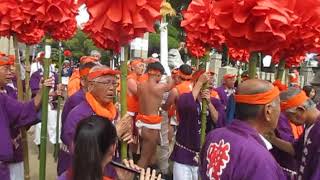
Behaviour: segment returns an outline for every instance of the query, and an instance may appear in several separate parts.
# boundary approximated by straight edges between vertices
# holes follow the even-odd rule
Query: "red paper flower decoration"
[[[270,53],[277,49],[279,43],[285,41],[287,36],[292,30],[291,22],[296,18],[293,13],[289,8],[289,4],[291,0],[277,1],[279,0],[227,0],[229,1],[221,0],[215,1],[211,0],[213,7],[213,11],[217,25],[218,25],[225,31],[225,35],[228,46],[243,49],[247,49],[251,52],[259,51],[260,52]]]
[[[163,0],[116,0],[118,1],[110,0],[87,0],[86,3],[88,11],[90,15],[90,19],[83,29],[89,36],[94,42],[97,46],[106,49],[112,49],[119,52],[121,46],[125,45],[131,40],[137,37],[141,37],[146,32],[154,32],[154,22],[160,18],[160,7]]]
[[[203,43],[200,40],[196,39],[191,39],[192,36],[187,36],[186,42],[186,46],[189,53],[193,56],[197,58],[200,58],[204,56],[206,52],[206,48],[205,48]]]
[[[184,19],[181,23],[181,25],[184,29],[187,35],[189,47],[195,47],[199,46],[200,41],[202,43],[202,47],[209,47],[220,48],[222,43],[224,43],[225,39],[223,33],[223,32],[219,26],[217,26],[215,19],[213,15],[213,8],[212,4],[213,0],[195,0],[190,3],[187,10],[183,12]],[[190,52],[195,51],[202,52],[203,48],[200,51],[191,49]],[[203,53],[201,53],[195,53],[199,55]],[[191,42],[195,40],[197,42]]]
[[[77,14],[77,6],[73,0],[23,0],[20,4],[22,10],[25,15],[31,17],[32,21],[28,21],[24,22],[24,26],[34,26],[39,27],[42,29],[54,39],[57,40],[65,40],[71,38],[75,34],[76,30],[76,22],[75,18]]]
[[[64,56],[67,57],[68,57],[72,56],[72,52],[69,50],[65,50],[64,52]]]
[[[229,46],[229,56],[232,60],[237,61],[238,61],[242,62],[247,63],[249,62],[250,54],[247,50],[243,49],[239,49],[231,48]]]
[[[15,32],[20,32],[22,24],[30,20],[30,17],[27,17],[22,11],[18,3],[20,1],[14,0],[1,0],[0,3],[0,10],[1,8],[0,15],[0,36],[9,36],[13,34]]]
[[[63,41],[69,39],[75,35],[77,28],[77,23],[75,19],[71,19],[62,24],[62,27],[58,28],[58,27],[54,30],[56,31],[51,31],[51,37],[56,40],[59,41]]]
[[[29,31],[23,31],[22,33],[18,34],[17,33],[17,37],[20,43],[21,42],[22,42],[26,44],[31,45],[40,43],[42,39],[44,36],[44,31],[42,29],[34,28]]]
[[[307,52],[314,51],[318,51],[319,46],[320,22],[320,1],[316,0],[299,0],[294,2],[291,6],[293,11],[297,17],[293,23],[294,31],[287,36],[287,40],[281,43],[279,49],[275,55],[273,59],[274,63],[278,63],[280,59],[286,60],[286,67],[298,66],[304,61],[305,57],[304,57]]]

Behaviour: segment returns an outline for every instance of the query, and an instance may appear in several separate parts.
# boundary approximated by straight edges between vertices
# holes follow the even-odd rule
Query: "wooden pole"
[[[56,129],[56,142],[54,150],[54,158],[55,162],[56,162],[58,158],[59,152],[60,147],[59,142],[60,137],[59,136],[60,118],[61,106],[62,101],[62,97],[60,95],[58,98],[57,112]],[[58,83],[61,84],[62,82],[62,62],[64,58],[62,56],[61,41],[59,44],[59,59],[58,66],[59,64],[58,75]]]
[[[127,111],[127,98],[126,100],[127,92],[127,81],[128,69],[127,65],[129,54],[129,46],[125,46],[124,48],[123,46],[123,53],[122,51],[123,56],[121,60],[121,68],[120,66],[121,72],[121,88],[120,95],[121,113],[121,117],[123,117],[126,115]],[[121,142],[121,159],[127,159],[127,153],[128,155],[127,148],[127,143],[123,142]]]
[[[30,170],[29,161],[28,142],[26,130],[24,127],[21,131],[22,139],[23,150],[24,164],[24,179],[26,180],[30,180]],[[27,101],[31,100],[30,80],[30,70],[31,72],[30,63],[30,46],[27,45],[25,51],[25,64],[26,68],[25,79],[25,90],[26,90],[24,99]]]
[[[42,100],[41,117],[42,121],[41,122],[40,149],[40,163],[39,180],[45,180],[46,178],[46,155],[47,135],[47,130],[48,110],[48,106],[49,92],[49,88],[45,86],[43,86],[42,89]],[[49,61],[48,57],[45,57],[44,60],[44,67],[43,78],[44,80],[49,78]]]
[[[257,53],[252,53],[250,58],[249,65],[249,71],[248,69],[249,73],[249,77],[250,79],[254,79],[256,75],[256,72],[257,62],[259,58],[259,54]]]
[[[276,80],[278,80],[282,81],[284,73],[285,73],[285,59],[281,59],[278,66]]]

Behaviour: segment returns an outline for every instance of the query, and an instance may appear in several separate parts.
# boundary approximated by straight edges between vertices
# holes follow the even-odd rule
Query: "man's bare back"
[[[167,84],[157,83],[151,80],[149,80],[147,81],[142,83],[138,85],[138,89],[137,93],[139,98],[139,113],[145,115],[158,115],[159,113],[159,109],[161,105],[162,99],[165,92],[165,90],[164,86]]]

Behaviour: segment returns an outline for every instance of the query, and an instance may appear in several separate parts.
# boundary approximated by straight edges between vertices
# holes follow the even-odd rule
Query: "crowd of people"
[[[23,160],[20,128],[35,126],[35,144],[40,146],[41,115],[42,86],[50,87],[48,110],[48,139],[53,144],[60,142],[57,170],[58,180],[105,180],[110,179],[129,180],[140,174],[140,180],[170,179],[181,180],[245,179],[282,180],[320,180],[320,144],[317,140],[320,136],[320,113],[314,100],[317,91],[311,86],[301,87],[295,82],[287,86],[278,81],[272,83],[257,78],[249,79],[247,73],[243,73],[240,79],[234,74],[224,74],[221,87],[216,87],[215,72],[196,69],[186,64],[173,69],[169,74],[157,59],[145,59],[137,58],[129,61],[127,81],[127,114],[121,118],[118,99],[121,87],[120,72],[100,63],[101,56],[98,52],[82,57],[78,68],[70,69],[70,61],[65,61],[62,75],[67,78],[68,83],[58,84],[58,75],[54,67],[50,67],[50,79],[42,80],[43,66],[43,56],[39,55],[31,67],[30,87],[33,99],[29,102],[22,103],[17,100],[17,90],[12,57],[4,54],[0,56],[0,120],[3,137],[0,143],[0,174],[3,180],[23,180]],[[157,162],[159,155],[158,148],[165,145],[165,141],[169,142],[169,155],[164,161],[173,162],[167,171],[162,171]],[[63,96],[65,100],[61,116],[61,127],[57,127],[57,97]],[[120,160],[120,141],[128,144],[128,155],[132,160]],[[206,139],[203,146],[200,141],[202,122],[200,117],[206,115]],[[121,162],[132,171],[115,166],[113,162]],[[56,128],[61,128],[61,141],[56,140]],[[162,134],[162,128],[168,128],[167,137]],[[149,170],[150,166],[161,171]],[[202,106],[205,101],[208,106]]]

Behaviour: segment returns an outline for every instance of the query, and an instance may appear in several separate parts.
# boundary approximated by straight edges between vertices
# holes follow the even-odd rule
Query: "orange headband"
[[[285,101],[281,101],[280,106],[281,104],[281,110],[283,110],[283,111],[291,108],[296,107],[303,104],[305,101],[309,99],[306,94],[302,89],[301,92],[295,96],[290,99],[289,99]]]
[[[190,75],[185,75],[184,73],[179,70],[178,71],[178,75],[182,78],[186,80],[188,80],[192,79],[192,74]]]
[[[98,70],[94,72],[90,72],[87,77],[89,81],[90,81],[98,77],[100,77],[106,75],[116,75],[120,74],[120,72],[116,70],[108,69],[104,69],[102,70]]]
[[[139,65],[142,64],[141,60],[134,60],[132,61],[131,61],[130,65],[133,66]]]
[[[98,58],[91,56],[84,56],[80,58],[80,63],[83,64],[89,63],[92,62],[97,62],[98,60]]]
[[[14,57],[10,56],[9,57],[7,56],[4,56],[0,57],[0,66],[9,65],[13,65],[14,63]]]
[[[85,68],[81,70],[80,71],[80,77],[83,77],[88,75],[89,73],[91,68]]]
[[[152,70],[148,70],[148,74],[153,75],[161,75],[161,72],[159,70],[155,70],[151,69]]]
[[[279,89],[276,87],[275,87],[270,90],[266,92],[258,94],[244,95],[238,95],[240,94],[235,95],[235,101],[238,103],[250,104],[255,105],[264,105],[268,103],[269,103],[280,94]]]

